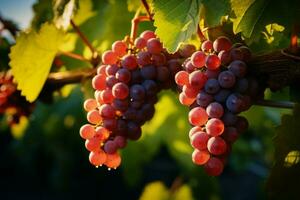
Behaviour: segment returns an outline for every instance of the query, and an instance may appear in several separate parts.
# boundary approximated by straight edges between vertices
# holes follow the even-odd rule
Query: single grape
[[[203,72],[199,71],[196,71],[192,72],[189,76],[189,84],[193,87],[200,89],[203,88],[207,80],[207,78],[205,74]]]
[[[115,112],[116,112],[114,108],[114,107],[109,104],[104,104],[100,106],[99,111],[102,118],[114,118],[115,116]]]
[[[209,134],[211,136],[218,136],[222,134],[224,130],[224,124],[220,119],[214,118],[212,118],[208,120],[206,124],[206,130],[207,134]]]
[[[234,113],[238,113],[242,111],[243,111],[244,102],[243,101],[243,96],[239,94],[235,93],[232,94],[227,98],[226,102],[226,106],[228,110]]]
[[[117,83],[119,82],[117,78],[113,75],[109,75],[111,76],[106,77],[106,81],[104,82],[106,82],[106,86],[110,89]]]
[[[95,129],[95,133],[94,138],[100,141],[104,141],[108,139],[110,135],[109,131],[105,128],[101,126],[99,126]]]
[[[205,171],[208,175],[213,176],[219,176],[223,171],[224,166],[222,162],[219,158],[213,157],[211,157],[204,166]]]
[[[107,158],[107,157],[104,151],[100,149],[96,150],[98,151],[94,151],[90,152],[89,157],[89,159],[90,163],[94,165],[95,166],[100,166],[104,164],[106,162]]]
[[[219,68],[221,64],[221,61],[217,55],[213,54],[207,56],[205,61],[205,65],[207,68],[207,69],[211,70],[215,70]]]
[[[191,128],[189,132],[189,136],[190,140],[191,138],[195,133],[203,131],[202,130],[202,128],[198,126],[194,126],[196,127]]]
[[[104,90],[106,87],[106,76],[101,74],[99,74],[95,76],[92,80],[92,85],[95,90]]]
[[[134,42],[134,46],[138,49],[142,49],[146,47],[147,43],[147,42],[144,38],[140,37],[137,37]]]
[[[114,98],[112,94],[112,93],[111,89],[105,89],[107,90],[103,90],[100,94],[100,97],[103,103],[108,104],[113,102]]]
[[[191,62],[193,65],[194,66],[198,68],[204,67],[205,66],[206,58],[206,54],[204,52],[200,51],[197,51],[193,53],[191,57]]]
[[[205,150],[207,147],[207,143],[210,137],[209,136],[206,132],[200,131],[195,133],[191,136],[190,140],[192,147],[199,150]]]
[[[220,36],[222,37],[218,37],[213,43],[213,47],[216,52],[219,52],[223,50],[225,51],[229,51],[231,48],[232,44],[230,40],[226,37],[224,36]]]
[[[99,74],[106,75],[106,71],[105,73],[107,65],[100,65],[97,69],[97,74]]]
[[[199,165],[203,165],[210,159],[210,155],[208,151],[206,150],[201,150],[195,149],[193,152],[192,156],[192,160],[194,164]]]
[[[211,103],[207,106],[206,111],[209,117],[214,118],[221,118],[224,112],[223,106],[220,104],[216,102],[212,102],[214,103]]]
[[[136,85],[132,85],[130,89],[130,95],[131,99],[136,100],[143,100],[145,97],[145,92],[146,94],[144,87],[138,84],[134,84]]]
[[[116,64],[118,60],[118,56],[115,52],[108,50],[110,51],[105,51],[102,55],[102,60],[103,64],[110,65]]]
[[[195,98],[190,98],[186,96],[182,91],[179,96],[179,100],[182,105],[190,106],[195,100]]]
[[[128,70],[132,70],[136,68],[137,68],[138,64],[137,63],[137,58],[133,55],[126,55],[122,57],[122,61],[121,62],[122,66],[128,69]]]
[[[116,65],[108,65],[106,68],[106,74],[107,76],[112,75],[114,76],[119,69],[120,68]]]
[[[212,41],[208,40],[207,40],[203,42],[201,46],[202,51],[207,52],[211,52],[213,49],[213,45]]]
[[[197,96],[197,104],[202,107],[206,108],[213,100],[213,96],[203,91],[200,91]]]
[[[185,71],[182,70],[182,71],[177,72],[175,76],[175,81],[177,84],[178,85],[183,86],[188,84],[189,82],[189,74]]]
[[[90,99],[86,99],[84,102],[84,108],[87,112],[92,110],[96,109],[98,105],[97,106],[97,101],[95,99],[89,98]]]
[[[230,88],[234,86],[235,82],[236,79],[234,74],[230,71],[224,71],[219,74],[218,79],[220,86],[224,88]]]
[[[230,52],[229,51],[225,51],[223,50],[219,52],[218,55],[219,59],[220,59],[222,64],[225,65],[229,64],[231,60]]]
[[[221,155],[225,153],[227,148],[226,142],[220,137],[212,137],[208,140],[207,144],[207,148],[210,153],[214,155]]]
[[[152,38],[148,40],[147,43],[147,47],[148,51],[152,54],[159,54],[163,49],[161,42],[158,40],[160,39]]]
[[[228,67],[229,70],[236,76],[240,78],[245,76],[247,70],[247,66],[244,62],[239,60],[234,60],[236,61],[231,62],[229,66]]]
[[[93,137],[94,137],[95,133],[95,130],[93,126],[89,124],[87,124],[83,125],[80,129],[80,136],[84,139],[89,139]]]
[[[99,139],[95,138],[90,138],[92,139],[87,139],[85,142],[85,146],[88,151],[95,151],[99,150],[101,145],[101,141]]]
[[[116,75],[115,75],[117,79],[121,82],[127,83],[129,82],[131,78],[131,74],[129,70],[124,68],[120,69],[116,72]]]
[[[106,160],[104,164],[109,168],[111,168],[116,169],[121,163],[121,158],[120,156],[117,152],[113,154],[107,154],[107,156]]]
[[[249,48],[245,46],[242,46],[238,48],[242,51],[243,55],[243,61],[247,62],[251,60],[252,54]]]
[[[214,94],[218,92],[220,88],[220,86],[218,80],[214,79],[208,79],[206,83],[205,84],[204,89],[205,87],[205,92],[207,92],[209,94]]]
[[[189,113],[189,121],[192,125],[196,126],[200,126],[204,125],[207,121],[208,120],[208,116],[205,110],[206,109],[204,109],[200,107],[195,107],[197,108],[193,108]]]
[[[147,41],[152,38],[156,38],[156,36],[154,32],[152,31],[147,30],[147,31],[142,32],[140,35],[140,37],[145,39]]]
[[[143,80],[142,75],[141,77],[140,69],[135,69],[137,70],[132,70],[131,73],[131,79],[130,84],[138,84],[142,82]]]
[[[123,99],[127,98],[127,97],[129,93],[129,89],[127,85],[123,83],[118,83],[114,85],[112,89],[112,93],[115,98],[119,99]]]
[[[125,55],[127,52],[127,44],[125,42],[118,40],[119,41],[115,41],[112,45],[112,51],[116,53],[117,55],[121,57]]]
[[[92,124],[99,124],[102,120],[102,118],[99,112],[97,111],[99,110],[91,110],[93,111],[89,111],[87,114],[87,118],[88,122],[90,122]]]
[[[189,73],[191,73],[195,71],[196,69],[196,67],[191,63],[193,62],[189,61],[184,65],[186,71]]]
[[[112,154],[116,152],[118,147],[116,143],[114,141],[110,140],[108,141],[104,144],[104,151],[109,154]]]

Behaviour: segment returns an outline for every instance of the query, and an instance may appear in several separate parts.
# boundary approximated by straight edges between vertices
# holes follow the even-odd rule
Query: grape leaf
[[[235,34],[242,32],[242,35],[247,38],[250,38],[260,34],[267,24],[277,23],[285,27],[291,27],[295,23],[300,24],[296,21],[299,19],[299,2],[296,0],[291,0],[283,1],[277,0],[273,1],[269,0],[231,0],[232,9],[236,17],[233,21],[233,30]]]
[[[206,23],[208,27],[216,26],[216,25],[220,24],[220,19],[221,21],[222,16],[228,15],[230,11],[230,4],[229,0],[203,0],[202,2],[203,10],[201,10],[201,15],[203,11],[204,13],[204,18]]]
[[[42,24],[46,22],[46,21],[50,21],[52,20],[54,15],[52,7],[52,0],[38,0],[32,7],[34,14],[34,16],[31,21],[31,27],[36,29],[38,30]]]
[[[54,24],[45,23],[41,28],[39,32],[32,30],[27,33],[21,33],[19,37],[16,40],[16,44],[11,48],[10,59],[10,65],[14,78],[18,85],[18,89],[21,90],[21,94],[25,96],[28,101],[33,102],[38,96],[46,80],[48,74],[50,70],[52,62],[57,52],[59,47],[63,40],[64,33],[56,28]]]
[[[171,52],[175,52],[178,47],[179,43],[183,42],[190,38],[192,34],[196,32],[199,21],[200,0],[153,0],[154,18],[154,26],[156,26],[156,33],[163,43],[166,48]]]

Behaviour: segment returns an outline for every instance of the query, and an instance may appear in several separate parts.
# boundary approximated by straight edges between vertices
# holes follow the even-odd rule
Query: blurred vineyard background
[[[92,94],[89,79],[81,84],[64,86],[60,91],[53,93],[53,99],[47,103],[38,101],[32,115],[28,118],[21,118],[20,123],[10,128],[7,124],[7,116],[1,116],[0,124],[0,199],[86,199],[90,198],[99,199],[138,199],[147,200],[174,199],[178,200],[201,199],[217,200],[222,199],[234,200],[259,199],[266,199],[267,178],[274,163],[275,152],[273,140],[276,127],[280,125],[281,113],[289,114],[291,110],[265,108],[254,105],[248,112],[244,113],[250,124],[249,130],[235,143],[228,163],[222,175],[216,178],[205,175],[203,169],[192,164],[191,157],[192,150],[188,137],[189,125],[187,119],[188,110],[179,104],[176,93],[172,91],[166,91],[161,93],[156,109],[155,117],[143,127],[143,137],[137,142],[130,142],[127,148],[122,151],[122,165],[119,169],[109,171],[105,168],[94,168],[88,161],[88,153],[84,147],[84,143],[78,133],[80,126],[86,122],[86,114],[82,107],[83,100]],[[111,43],[118,39],[123,39],[130,31],[130,22],[135,10],[139,5],[139,1],[127,0],[110,0],[104,1],[80,0],[80,7],[74,20],[94,45],[101,52],[110,47]],[[24,0],[0,0],[0,13],[2,17],[13,20],[21,29],[40,26],[42,22],[52,17],[51,0],[28,1]],[[80,41],[75,33],[70,32],[64,46],[65,51],[72,51],[90,57],[89,52]],[[62,71],[90,67],[89,64],[63,57],[63,66],[58,69],[52,68],[53,71]],[[3,32],[0,42],[1,55],[0,62],[8,66],[6,42],[13,43],[13,39]],[[287,99],[289,95],[288,89],[276,93],[266,92],[266,97],[270,99]],[[146,29],[155,30],[151,22],[145,22],[139,28],[139,32]],[[262,50],[254,44],[253,48],[258,52]]]

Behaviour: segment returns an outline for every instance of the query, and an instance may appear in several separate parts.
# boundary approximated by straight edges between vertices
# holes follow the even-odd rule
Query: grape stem
[[[207,40],[203,33],[202,32],[200,26],[198,25],[197,29],[197,33],[200,40],[202,42]]]
[[[153,20],[152,16],[153,18],[153,16],[151,12],[150,11],[150,7],[146,0],[141,0],[142,3],[148,15],[150,20]]]
[[[294,108],[296,104],[294,102],[286,101],[281,101],[265,100],[258,100],[254,102],[254,105],[264,106],[268,107],[281,108],[293,109]]]
[[[73,20],[70,21],[70,22],[73,28],[78,35],[86,46],[87,45],[88,49],[89,48],[92,53],[92,59],[91,63],[95,66],[96,66],[95,64],[96,62],[94,61],[99,60],[99,55],[97,51],[92,45],[87,38],[81,31],[79,27],[77,26]]]
[[[90,62],[91,61],[85,58],[81,55],[70,52],[59,52],[58,55],[63,55],[74,59],[86,62]]]
[[[151,20],[149,16],[139,16],[140,12],[140,8],[136,13],[134,17],[131,22],[131,30],[130,39],[132,44],[136,38],[138,26],[140,22],[148,21],[152,21]]]

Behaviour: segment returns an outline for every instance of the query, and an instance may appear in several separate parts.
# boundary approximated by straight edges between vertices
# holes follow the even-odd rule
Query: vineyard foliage
[[[0,67],[9,65],[19,89],[29,102],[37,101],[35,110],[31,117],[21,120],[20,124],[12,128],[14,136],[20,139],[17,145],[17,156],[29,159],[20,161],[26,166],[35,156],[35,151],[41,148],[47,142],[45,137],[58,143],[53,146],[48,146],[43,150],[57,160],[57,166],[67,163],[66,168],[58,167],[61,174],[68,175],[67,171],[75,161],[68,159],[71,150],[81,155],[86,153],[75,145],[81,142],[78,133],[80,125],[85,123],[84,112],[82,107],[83,99],[92,96],[90,80],[82,80],[81,84],[68,85],[48,95],[53,97],[52,103],[48,106],[38,100],[50,73],[70,70],[89,69],[93,67],[89,62],[80,61],[64,56],[61,52],[72,52],[83,56],[87,60],[93,57],[89,48],[85,46],[70,24],[72,19],[100,54],[109,48],[114,41],[123,39],[130,34],[131,20],[137,11],[146,16],[146,12],[139,0],[63,0],[59,1],[45,0],[38,0],[33,7],[34,15],[30,27],[19,34],[9,53],[9,59],[2,59],[7,52],[0,49],[1,56]],[[268,52],[288,47],[293,26],[300,22],[299,1],[295,0],[278,1],[260,0],[148,0],[154,21],[139,23],[138,34],[145,30],[153,30],[169,52],[176,52],[182,43],[191,43],[199,47],[201,43],[197,35],[198,24],[206,38],[213,40],[218,36],[224,35],[236,42],[244,41],[255,54]],[[153,119],[142,127],[143,135],[139,141],[130,143],[122,152],[123,160],[122,168],[126,182],[132,186],[137,185],[145,173],[143,169],[163,149],[168,152],[180,167],[180,174],[190,178],[189,186],[183,185],[177,193],[170,192],[160,183],[155,182],[145,188],[142,199],[150,199],[152,190],[162,196],[155,199],[173,198],[178,199],[193,199],[190,189],[196,190],[205,185],[211,189],[205,191],[201,190],[200,198],[211,197],[212,192],[219,191],[216,180],[209,178],[191,162],[192,149],[189,143],[188,134],[190,127],[187,120],[188,109],[178,103],[178,94],[172,91],[164,91],[159,94],[159,101],[155,107],[156,111]],[[264,179],[268,177],[267,188],[273,198],[295,199],[295,192],[299,176],[300,154],[299,126],[300,112],[297,106],[294,111],[254,106],[243,114],[249,120],[250,128],[233,147],[233,152],[228,164],[234,171],[253,170],[257,164],[252,159],[262,160],[267,165],[257,173]],[[300,101],[297,97],[299,87],[283,89],[275,93],[268,90],[264,93],[266,99]],[[58,54],[63,64],[60,68],[56,68],[53,63]],[[281,188],[289,186],[288,194]],[[201,181],[197,187],[192,184]],[[31,140],[36,141],[35,145],[31,145]],[[8,129],[4,124],[2,130]],[[267,172],[271,168],[270,176]],[[100,173],[107,173],[103,169]]]

